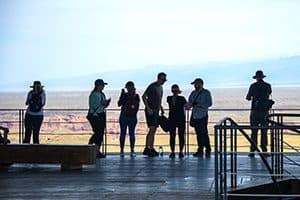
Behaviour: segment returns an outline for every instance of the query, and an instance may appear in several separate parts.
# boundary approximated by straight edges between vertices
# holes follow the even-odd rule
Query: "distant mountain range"
[[[142,89],[151,82],[155,80],[157,73],[162,71],[167,73],[167,80],[166,87],[168,87],[172,84],[177,83],[183,88],[191,88],[190,82],[194,80],[197,76],[203,78],[205,83],[205,87],[244,87],[249,85],[253,81],[252,77],[258,69],[263,70],[266,75],[266,81],[276,85],[286,86],[293,85],[300,85],[300,56],[283,58],[262,60],[237,62],[210,62],[202,64],[163,65],[152,65],[142,68],[134,70],[128,70],[114,71],[102,73],[72,77],[61,79],[42,81],[46,86],[47,90],[90,90],[93,86],[93,81],[98,78],[103,78],[108,84],[107,89],[118,89],[124,86],[127,81],[131,80],[135,82],[137,88]],[[16,90],[24,90],[23,84],[19,83],[7,85],[4,83],[0,83],[1,90],[4,88],[8,89],[12,88]],[[23,87],[18,87],[20,85]]]

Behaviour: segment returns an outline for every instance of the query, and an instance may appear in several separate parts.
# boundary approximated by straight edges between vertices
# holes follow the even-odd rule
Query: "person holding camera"
[[[25,115],[25,137],[23,141],[23,143],[30,143],[31,135],[32,133],[33,135],[33,143],[35,144],[39,144],[39,136],[40,128],[42,124],[44,116],[43,108],[46,102],[46,95],[42,85],[40,81],[34,81],[32,86],[29,86],[33,89],[32,90],[28,92],[27,97],[25,104],[26,105],[28,106]]]
[[[271,85],[262,79],[266,77],[263,72],[264,71],[258,70],[254,76],[253,75],[253,79],[256,79],[256,82],[251,84],[248,91],[246,98],[249,101],[251,101],[250,124],[252,126],[268,126],[267,117],[270,107],[268,106],[264,106],[264,102],[268,102],[267,101],[272,92]],[[262,127],[261,132],[261,148],[263,152],[267,152],[267,129]],[[252,129],[251,138],[254,143],[257,144],[257,137],[258,129],[254,128],[256,129]],[[250,157],[254,157],[255,156],[254,152],[255,148],[252,144],[250,147],[250,152],[248,156]],[[269,156],[269,154],[265,153],[264,156]]]
[[[120,97],[118,101],[118,106],[121,106],[120,119],[119,117],[120,129],[120,156],[124,158],[124,151],[125,139],[127,127],[128,127],[129,131],[130,141],[130,147],[131,151],[130,156],[135,158],[136,154],[134,151],[135,143],[135,129],[137,122],[137,113],[139,109],[140,102],[140,98],[138,94],[137,95],[136,90],[132,81],[128,81],[125,86],[125,87],[127,91],[126,93],[124,89],[122,89]]]
[[[89,144],[96,144],[96,145],[98,149],[97,157],[100,158],[104,158],[107,156],[106,155],[100,152],[100,148],[103,141],[103,137],[106,125],[106,107],[108,107],[110,103],[111,99],[106,99],[105,95],[103,92],[105,85],[108,85],[101,79],[97,79],[94,83],[94,88],[90,94],[89,97],[89,109],[87,118],[92,128],[94,133],[93,134],[89,140]]]
[[[198,148],[197,152],[193,154],[193,156],[198,157],[203,157],[203,150],[205,146],[205,152],[205,156],[210,158],[211,148],[210,142],[209,138],[207,125],[208,127],[208,108],[213,105],[212,104],[212,99],[211,94],[209,90],[203,88],[203,84],[204,84],[203,80],[201,78],[197,78],[190,84],[194,85],[195,90],[193,90],[189,97],[187,106],[185,106],[189,109],[192,108],[192,111],[191,120],[193,123],[197,137],[197,140]]]

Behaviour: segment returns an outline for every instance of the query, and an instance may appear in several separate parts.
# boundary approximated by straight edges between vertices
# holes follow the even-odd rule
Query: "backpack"
[[[31,93],[31,97],[29,101],[29,110],[32,112],[39,112],[41,110],[43,105],[42,104],[42,100],[41,93]]]
[[[138,111],[139,104],[139,100],[138,95],[130,96],[128,95],[126,99],[126,101],[124,105],[123,106],[123,114],[128,117],[135,117]]]

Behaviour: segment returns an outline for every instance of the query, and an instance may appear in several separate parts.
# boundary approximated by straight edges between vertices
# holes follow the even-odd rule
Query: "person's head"
[[[157,83],[160,85],[162,85],[167,81],[166,76],[167,76],[164,72],[160,72],[157,76]]]
[[[174,95],[177,95],[181,93],[181,91],[178,85],[177,84],[173,84],[171,87],[171,90]]]
[[[193,86],[194,84],[195,89],[198,90],[203,88],[203,84],[204,84],[203,80],[201,78],[197,78],[192,82],[191,83]]]
[[[253,79],[254,79],[258,80],[256,81],[261,80],[266,77],[263,72],[262,70],[257,70],[254,76],[253,75]]]
[[[128,93],[131,93],[135,91],[135,89],[134,82],[130,81],[129,81],[125,84],[125,88],[126,88]]]
[[[32,86],[29,87],[34,88],[32,89],[36,92],[41,92],[44,86],[42,85],[40,81],[34,81]]]
[[[97,90],[98,91],[102,91],[104,89],[105,85],[107,85],[107,83],[106,83],[101,79],[97,79],[96,81],[95,79],[94,86],[94,91]]]

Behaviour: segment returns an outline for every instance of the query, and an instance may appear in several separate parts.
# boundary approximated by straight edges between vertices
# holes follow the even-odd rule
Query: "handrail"
[[[238,124],[231,118],[229,117],[224,117],[216,126],[215,124],[215,128],[220,128],[225,125],[222,125],[223,122],[225,124],[226,121],[229,121],[232,125],[233,123],[233,127],[237,128],[248,141],[254,148],[258,153],[263,162],[269,173],[273,182],[275,185],[278,192],[278,193],[282,193],[280,192],[280,188],[276,179],[274,175],[273,174],[272,170],[266,159],[259,149],[256,143],[253,142],[253,141],[247,134],[244,130],[240,128]]]

